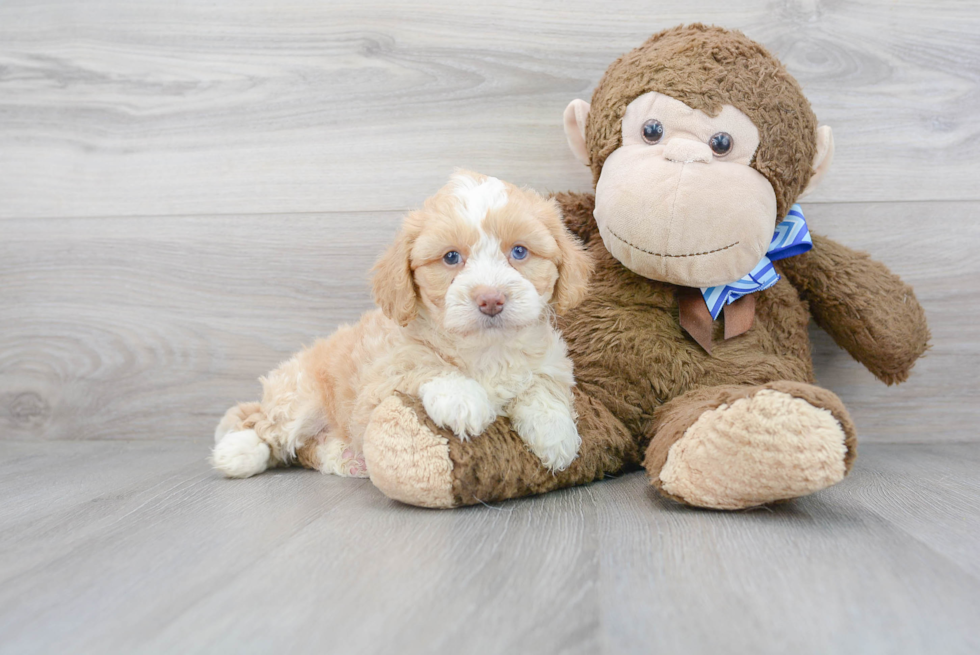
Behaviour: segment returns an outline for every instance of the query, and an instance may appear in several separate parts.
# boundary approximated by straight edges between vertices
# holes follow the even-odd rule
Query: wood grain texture
[[[396,229],[400,216],[381,213],[158,219],[53,219],[7,222],[12,236],[0,244],[0,300],[5,328],[0,333],[0,432],[4,437],[35,436],[46,438],[150,438],[201,437],[212,433],[223,407],[236,400],[255,397],[260,391],[256,379],[305,343],[334,330],[339,322],[354,320],[371,305],[367,270]]]
[[[363,212],[309,215],[75,219],[4,220],[8,236],[0,245],[0,304],[3,308],[3,329],[0,333],[0,438],[105,439],[208,438],[224,410],[234,402],[258,397],[257,379],[300,347],[371,307],[368,267],[396,231],[400,214]],[[890,388],[881,384],[818,330],[813,330],[818,379],[849,403],[863,441],[916,442],[980,440],[975,422],[980,383],[980,227],[972,203],[873,203],[808,205],[807,214],[814,230],[867,250],[915,285],[932,324],[933,346],[906,384]],[[961,226],[955,240],[932,227],[944,221]]]
[[[0,507],[0,653],[213,653],[218,652],[361,653],[721,653],[974,653],[980,646],[980,570],[976,566],[980,523],[979,445],[869,445],[849,478],[833,489],[766,511],[723,513],[692,510],[658,498],[641,473],[501,505],[444,512],[405,507],[386,498],[366,481],[342,479],[302,470],[279,470],[245,481],[226,481],[207,469],[204,446],[188,442],[103,442],[0,442],[0,496],[7,500]]]
[[[569,154],[561,128],[561,111],[572,98],[586,98],[609,63],[659,29],[696,20],[739,28],[771,48],[801,81],[822,121],[836,128],[836,164],[812,202],[980,199],[980,39],[980,5],[973,1],[871,0],[845,3],[803,0],[758,3],[709,0],[653,8],[644,0],[630,0],[602,10],[585,0],[526,3],[368,0],[351,4],[298,0],[287,5],[260,0],[199,3],[135,3],[124,0],[14,0],[0,4],[0,217],[131,216],[400,210],[415,205],[457,165],[543,189],[589,188],[589,175]]]
[[[670,504],[648,489],[644,495],[627,479],[618,479],[608,493],[603,484],[596,487],[606,498],[599,511],[601,570],[608,574],[599,584],[609,652],[639,652],[639,644],[648,644],[644,652],[899,653],[969,653],[980,647],[976,618],[980,603],[975,565],[966,568],[945,553],[963,550],[976,555],[976,534],[975,516],[980,506],[980,488],[975,480],[977,445],[965,446],[868,446],[849,478],[831,489],[783,506],[746,513],[710,513]],[[917,518],[918,524],[894,510],[896,504]],[[920,472],[921,460],[933,460],[925,477]],[[943,475],[936,475],[935,462],[942,461]]]

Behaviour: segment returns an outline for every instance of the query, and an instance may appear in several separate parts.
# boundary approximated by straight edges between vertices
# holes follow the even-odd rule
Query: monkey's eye
[[[664,128],[661,122],[655,119],[652,119],[645,122],[642,127],[642,136],[645,141],[650,144],[655,144],[659,142],[663,136],[664,132]]]
[[[519,260],[525,259],[528,255],[528,250],[526,247],[519,245],[515,245],[511,250],[510,256],[514,259]]]
[[[708,144],[712,151],[717,155],[722,156],[728,153],[732,149],[733,143],[732,137],[728,133],[720,132],[710,137]]]
[[[449,266],[453,266],[457,265],[462,261],[462,257],[458,251],[453,250],[448,252],[443,256],[443,262]]]

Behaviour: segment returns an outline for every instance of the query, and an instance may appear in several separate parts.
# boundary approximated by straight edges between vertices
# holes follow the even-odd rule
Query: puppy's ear
[[[376,303],[387,317],[402,326],[406,325],[416,317],[418,298],[412,274],[410,256],[416,233],[408,224],[410,219],[407,219],[395,241],[379,259],[373,267],[373,291]]]
[[[559,275],[552,298],[557,314],[563,314],[581,303],[587,295],[589,279],[593,268],[593,261],[580,242],[564,225],[557,202],[552,199],[550,203],[557,218],[551,230],[559,248],[560,258],[557,265]]]

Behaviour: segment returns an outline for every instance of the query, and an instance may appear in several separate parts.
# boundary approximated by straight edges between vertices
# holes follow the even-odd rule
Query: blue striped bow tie
[[[794,204],[783,221],[777,226],[766,254],[755,268],[744,277],[733,283],[700,289],[712,318],[717,319],[725,306],[748,294],[764,290],[776,284],[780,278],[771,262],[808,252],[814,246],[801,208],[798,204]]]

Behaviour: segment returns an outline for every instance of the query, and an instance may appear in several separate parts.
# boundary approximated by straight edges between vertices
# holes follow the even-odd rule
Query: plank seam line
[[[108,215],[104,214],[45,216],[0,216],[0,222],[32,220],[125,220],[154,218],[161,219],[190,218],[214,219],[225,218],[276,217],[299,216],[341,216],[355,214],[381,214],[388,213],[403,214],[414,210],[421,206],[421,200],[417,206],[400,209],[389,208],[340,210],[267,212],[210,212],[163,214],[128,214]],[[980,202],[980,198],[972,199],[959,198],[953,199],[946,198],[940,199],[899,200],[826,201],[803,202],[803,206],[825,205],[829,206],[870,205],[932,204],[941,205],[963,204]]]

